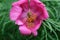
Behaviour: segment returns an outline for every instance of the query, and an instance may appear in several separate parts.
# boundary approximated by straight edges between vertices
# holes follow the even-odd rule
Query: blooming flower
[[[19,29],[21,34],[26,35],[34,34],[32,35],[37,36],[38,32],[37,34],[37,31],[40,27],[42,23],[42,21],[48,18],[49,16],[44,4],[40,1],[38,0],[19,0],[19,1],[12,3],[12,7],[10,11],[10,19],[13,21],[15,21],[15,24],[19,25]]]

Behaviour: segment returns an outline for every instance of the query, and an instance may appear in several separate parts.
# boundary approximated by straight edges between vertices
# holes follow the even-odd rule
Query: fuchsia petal
[[[32,31],[32,34],[35,36],[37,36],[38,32],[37,34],[37,31]]]
[[[44,20],[48,18],[49,16],[47,11],[45,7],[43,9],[44,15],[43,13],[43,18]]]
[[[33,35],[36,36],[37,36],[38,32],[37,34],[37,31],[40,27],[42,23],[42,19],[39,24],[33,28],[31,29],[29,30],[31,30]]]
[[[22,25],[24,26],[20,26],[19,29],[21,33],[21,34],[26,35],[30,35],[31,33],[31,31],[27,28],[25,27],[27,26]]]
[[[18,0],[21,1],[28,1],[26,0]]]
[[[40,1],[38,2],[40,2],[39,6],[41,7],[42,11],[42,17],[40,17],[44,20],[45,20],[49,17],[48,12],[44,4]]]
[[[33,28],[29,29],[32,31],[37,31],[40,27],[42,23],[42,19],[39,24],[38,24]]]
[[[37,10],[36,11],[38,10],[38,11],[40,11],[41,16],[39,17],[43,20],[47,19],[50,16],[48,15],[48,11],[46,9],[45,5],[40,1],[39,0],[32,0],[31,3],[32,6],[31,7]],[[35,4],[33,4],[34,2]],[[33,6],[33,5],[35,5]],[[34,7],[35,6],[35,8]],[[37,9],[36,9],[37,8]]]
[[[19,20],[16,20],[15,24],[22,25],[23,25],[23,22]]]
[[[42,21],[40,21],[40,23],[32,30],[38,30],[40,27],[42,23]]]
[[[13,6],[10,11],[10,19],[14,21],[17,19],[20,14],[21,14],[22,10],[19,6]]]

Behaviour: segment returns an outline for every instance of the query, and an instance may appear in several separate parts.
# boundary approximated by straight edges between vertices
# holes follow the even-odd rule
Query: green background
[[[18,25],[17,25],[12,21],[9,19],[9,14],[11,7],[12,3],[18,1],[16,0],[0,0],[0,40],[60,40],[60,1],[58,0],[54,1],[56,0],[51,1],[53,0],[49,1],[50,0],[41,0],[46,6],[47,9],[49,14],[49,18],[47,20],[43,21],[43,22],[39,30],[38,31],[38,36],[35,37],[31,35],[29,36],[25,36],[21,35],[18,29]]]

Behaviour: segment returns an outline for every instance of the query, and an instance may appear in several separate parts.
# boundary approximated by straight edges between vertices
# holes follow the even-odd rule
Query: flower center
[[[35,24],[34,23],[36,19],[37,15],[36,14],[32,14],[30,11],[27,15],[28,15],[26,23],[27,23],[28,28],[34,27]]]

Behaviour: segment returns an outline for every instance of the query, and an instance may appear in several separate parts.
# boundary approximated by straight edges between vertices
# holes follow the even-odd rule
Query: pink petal
[[[42,20],[40,20],[40,23],[36,26],[30,29],[33,35],[36,36],[38,35],[37,31],[40,27],[42,23]]]
[[[43,10],[44,14],[43,13],[43,18],[44,20],[48,18],[49,17],[48,12],[44,6]]]
[[[20,26],[19,29],[21,33],[21,34],[26,35],[30,35],[31,33],[31,29],[30,31],[27,27],[26,29],[26,26],[22,25],[24,26]]]
[[[30,1],[34,1],[38,2],[40,0],[32,0]]]
[[[15,24],[19,25],[23,25],[23,22],[19,20],[16,20]]]
[[[41,22],[34,27],[29,30],[33,31],[31,30],[35,31],[39,29],[42,23],[42,20],[39,21]]]
[[[37,31],[32,31],[32,33],[35,37],[36,36],[38,35]]]
[[[19,6],[13,6],[10,11],[10,19],[14,21],[17,19],[20,14],[21,14],[22,10]]]
[[[26,0],[18,0],[21,1],[28,1]]]
[[[40,2],[39,7],[40,5],[42,12],[41,10],[42,14],[42,17],[40,17],[44,20],[45,20],[49,17],[48,12],[44,4],[40,1],[38,2]]]
[[[40,19],[44,20],[48,18],[49,17],[48,12],[45,6],[41,1],[37,0],[31,0],[31,4],[30,2],[31,8],[34,8],[32,9],[36,11],[34,12],[37,12],[41,14],[40,17]]]
[[[34,30],[38,30],[40,27],[42,23],[42,21],[40,21],[40,22],[34,29]]]

